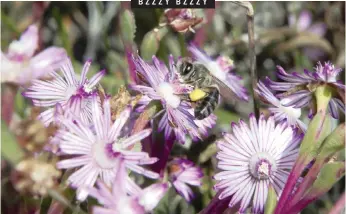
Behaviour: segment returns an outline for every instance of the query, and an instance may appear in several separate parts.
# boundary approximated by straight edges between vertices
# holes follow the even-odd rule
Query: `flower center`
[[[93,90],[93,88],[88,85],[90,84],[84,84],[83,87],[84,92],[88,93],[88,94],[92,92]]]
[[[70,99],[74,94],[75,96],[76,91],[76,87],[74,86],[71,86],[67,87],[66,91],[65,95],[66,93],[66,99]]]
[[[101,141],[99,141],[93,145],[92,152],[93,158],[96,164],[102,168],[106,169],[110,169],[115,167],[117,164],[117,160],[111,156],[109,154],[108,150],[108,146],[112,144],[107,144]]]
[[[180,105],[180,101],[181,101],[179,97],[178,96],[174,94],[174,90],[172,86],[168,83],[166,82],[164,82],[159,85],[157,90],[159,94],[163,97],[167,104],[171,106],[172,108],[176,108]]]
[[[274,160],[271,156],[266,153],[258,153],[254,155],[253,155],[250,161],[249,167],[251,175],[255,178],[261,180],[267,179],[275,172],[276,168],[276,164]]]
[[[280,101],[281,106],[279,108],[287,114],[288,116],[293,117],[298,119],[299,117],[300,119],[301,114],[301,110],[300,108],[286,107],[281,105],[284,104],[288,102],[289,100],[285,98]]]
[[[112,151],[118,153],[120,153],[123,149],[122,144],[117,142],[115,142],[111,144],[112,146]]]

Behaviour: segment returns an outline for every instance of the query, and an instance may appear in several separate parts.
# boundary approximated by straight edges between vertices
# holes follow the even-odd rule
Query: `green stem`
[[[181,52],[181,55],[182,57],[186,57],[187,55],[186,44],[185,40],[185,36],[182,34],[180,34],[178,35]]]
[[[256,57],[255,46],[254,25],[254,10],[251,3],[247,1],[233,1],[233,3],[238,4],[238,5],[247,9],[247,24],[248,32],[249,46],[250,64],[250,68],[252,83],[252,89],[254,105],[254,112],[257,119],[259,118],[260,110],[260,105],[259,98],[255,90],[257,88],[258,76],[256,68]]]
[[[326,112],[326,110],[328,106],[329,102],[332,97],[333,91],[331,87],[329,85],[325,84],[317,87],[315,91],[315,95],[317,103],[317,111],[321,111]]]
[[[314,163],[312,167],[304,178],[302,183],[300,184],[298,188],[294,194],[293,198],[288,203],[287,207],[290,209],[296,205],[301,199],[314,181],[315,181],[318,174],[323,165],[324,161],[320,159]]]

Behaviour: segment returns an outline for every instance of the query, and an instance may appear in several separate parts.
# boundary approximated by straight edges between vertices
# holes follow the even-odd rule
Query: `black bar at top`
[[[134,8],[215,8],[215,0],[131,0],[131,7]]]

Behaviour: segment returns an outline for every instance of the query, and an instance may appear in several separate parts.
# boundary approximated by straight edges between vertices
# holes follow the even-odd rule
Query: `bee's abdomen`
[[[218,103],[219,96],[219,92],[218,89],[215,88],[203,99],[197,102],[197,104],[194,112],[195,114],[195,118],[199,120],[201,120],[209,116],[215,109]]]

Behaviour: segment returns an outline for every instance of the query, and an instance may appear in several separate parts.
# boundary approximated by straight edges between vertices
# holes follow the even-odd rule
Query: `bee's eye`
[[[184,76],[185,75],[189,73],[189,71],[190,73],[193,68],[193,65],[191,63],[187,63],[183,71]]]

